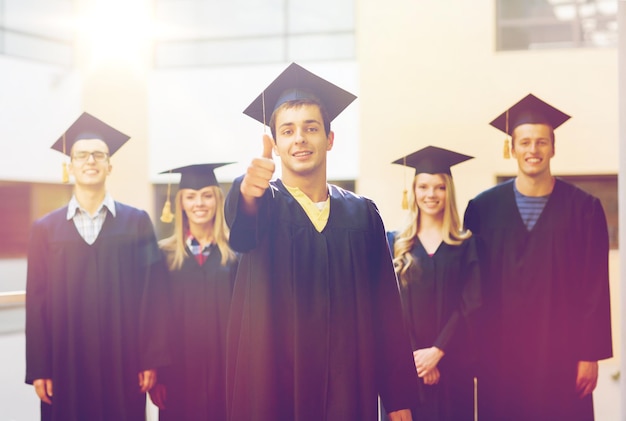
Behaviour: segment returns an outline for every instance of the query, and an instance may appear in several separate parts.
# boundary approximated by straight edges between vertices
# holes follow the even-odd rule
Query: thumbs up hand
[[[262,196],[267,188],[275,170],[275,164],[272,158],[272,151],[274,144],[272,139],[268,134],[263,134],[263,152],[261,157],[254,158],[248,168],[240,186],[240,191],[246,203],[251,204],[258,198]]]

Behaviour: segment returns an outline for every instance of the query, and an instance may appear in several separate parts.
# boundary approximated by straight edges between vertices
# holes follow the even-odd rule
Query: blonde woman
[[[167,172],[181,173],[179,189],[175,197],[174,234],[158,243],[164,254],[169,268],[172,297],[172,331],[173,365],[159,374],[159,382],[151,394],[154,403],[160,408],[159,417],[160,421],[219,420],[226,419],[225,380],[225,350],[226,330],[233,286],[237,265],[237,257],[228,245],[229,232],[224,219],[224,195],[215,177],[213,169],[226,164],[200,164],[175,169]]]
[[[415,168],[416,172],[408,199],[409,211],[408,223],[400,231],[388,234],[401,294],[404,317],[410,333],[420,392],[412,412],[416,420],[473,420],[473,353],[469,317],[480,306],[480,290],[479,269],[475,245],[470,232],[462,229],[456,207],[455,193],[450,167],[472,158],[446,149],[429,146],[394,162]]]

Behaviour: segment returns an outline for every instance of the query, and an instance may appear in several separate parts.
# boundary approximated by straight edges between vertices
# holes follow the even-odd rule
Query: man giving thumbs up
[[[377,420],[377,398],[379,394],[392,420],[411,420],[410,406],[418,390],[409,340],[404,328],[395,276],[382,222],[375,204],[370,200],[327,183],[326,172],[327,153],[333,148],[334,134],[330,129],[330,122],[355,99],[353,95],[292,63],[244,112],[263,123],[268,121],[274,141],[268,134],[263,137],[263,155],[252,161],[245,175],[235,180],[227,198],[225,213],[231,229],[230,242],[233,249],[242,253],[232,302],[227,348],[228,364],[227,382],[230,420],[349,420],[372,421]],[[272,180],[275,167],[271,151],[281,160],[282,179]]]

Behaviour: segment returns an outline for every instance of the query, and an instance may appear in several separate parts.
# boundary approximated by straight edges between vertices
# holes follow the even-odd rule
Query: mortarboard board
[[[392,162],[393,163],[415,168],[416,174],[423,173],[435,174],[439,173],[443,173],[451,175],[450,167],[473,158],[474,157],[462,154],[449,150],[433,146],[428,146]]]
[[[528,94],[493,120],[489,124],[510,136],[516,127],[522,124],[546,124],[555,129],[571,117],[532,94]],[[508,158],[508,137],[505,141],[505,158]]]
[[[73,124],[56,141],[51,148],[69,156],[71,149],[75,142],[82,139],[99,139],[103,141],[107,144],[109,151],[109,156],[112,156],[130,137],[93,116],[87,112],[83,112]]]
[[[214,170],[222,166],[232,164],[231,161],[226,163],[210,163],[189,165],[161,172],[160,174],[171,173],[180,173],[181,177],[178,188],[181,189],[188,189],[199,190],[205,187],[212,186],[219,186]],[[171,203],[170,199],[171,191],[170,184],[168,184],[167,198],[162,211],[161,221],[167,223],[173,221],[173,215],[171,211]]]
[[[295,63],[291,63],[244,111],[245,114],[266,125],[267,125],[274,110],[284,103],[292,100],[303,99],[313,99],[321,103],[326,110],[330,121],[337,117],[347,106],[355,100],[356,96],[314,74]]]
[[[423,173],[434,174],[438,174],[442,173],[451,175],[450,167],[473,158],[474,157],[462,154],[449,150],[433,146],[428,146],[419,150],[394,161],[392,163],[414,168],[417,174]],[[408,209],[407,189],[405,188],[403,192],[402,209]]]
[[[191,189],[198,190],[208,186],[220,186],[214,173],[214,169],[218,168],[225,165],[232,164],[232,162],[226,163],[211,163],[190,165],[169,170],[161,172],[160,174],[171,173],[181,173],[181,178],[179,184],[179,189]]]

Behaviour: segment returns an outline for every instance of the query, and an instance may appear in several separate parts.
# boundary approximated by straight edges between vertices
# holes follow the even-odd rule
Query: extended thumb
[[[272,159],[272,152],[274,144],[273,140],[272,139],[268,134],[264,134],[263,137],[263,152],[262,157],[265,158]]]

